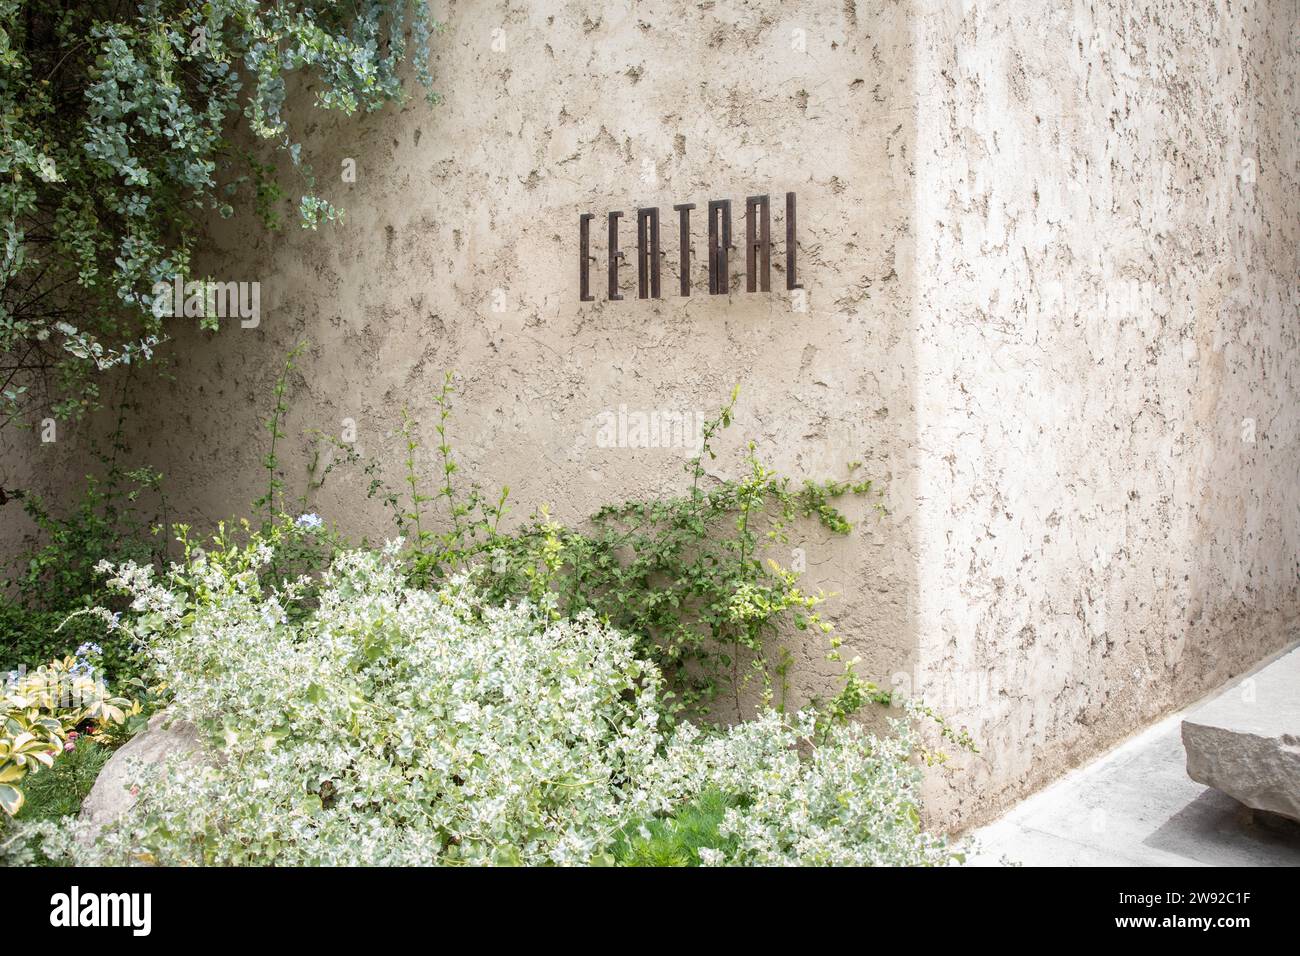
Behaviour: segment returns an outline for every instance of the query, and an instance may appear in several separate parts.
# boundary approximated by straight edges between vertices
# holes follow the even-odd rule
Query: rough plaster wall
[[[911,296],[896,267],[908,243],[911,75],[907,9],[892,3],[664,3],[455,3],[437,12],[447,26],[435,45],[434,74],[444,105],[416,103],[357,121],[298,114],[313,124],[303,151],[348,217],[345,225],[269,236],[247,219],[215,229],[214,278],[262,282],[262,327],[207,335],[179,330],[174,383],[152,394],[134,446],[168,474],[174,504],[197,521],[242,513],[265,486],[260,468],[270,387],[284,352],[302,336],[311,343],[293,383],[283,458],[289,490],[305,485],[312,428],[339,434],[342,418],[356,419],[360,451],[383,461],[389,483],[399,488],[402,448],[393,434],[408,406],[429,449],[436,445],[434,396],[446,368],[461,376],[451,434],[466,474],[493,490],[505,482],[523,512],[545,502],[564,520],[578,520],[606,502],[685,489],[686,450],[597,448],[597,416],[620,408],[714,413],[738,382],[743,393],[714,467],[718,475],[739,475],[744,441],[753,438],[764,461],[798,477],[845,477],[851,460],[886,483],[891,516],[881,520],[859,501],[845,507],[863,520],[847,540],[811,532],[788,543],[806,549],[811,582],[842,595],[827,607],[866,674],[882,678],[913,663],[916,561],[913,552]],[[743,244],[743,198],[763,191],[773,196],[773,293],[707,296],[705,203],[731,198],[737,245]],[[623,302],[604,302],[605,212],[625,210],[621,248],[634,250],[636,206],[659,205],[666,257],[662,302],[636,302],[634,268],[624,269]],[[307,505],[355,536],[393,534],[382,507],[364,499],[365,477],[337,470]],[[783,195],[789,189],[799,194],[800,279],[808,289],[807,313],[794,312],[784,282]],[[822,639],[798,642],[791,692],[802,700],[831,687]],[[677,297],[677,202],[694,202],[694,295]],[[593,211],[595,303],[577,302],[577,222]],[[330,182],[346,156],[357,159],[357,183]],[[742,289],[743,256],[733,256],[732,289]]]
[[[1295,636],[1300,528],[1300,343],[1297,339],[1297,101],[1294,3],[926,3],[916,17],[917,145],[916,233],[919,484],[919,681],[929,696],[970,725],[984,752],[957,772],[932,780],[932,812],[955,822],[975,822],[1126,734],[1232,676]]]
[[[1297,605],[1296,90],[1287,3],[1241,8],[1194,4],[662,3],[461,3],[447,7],[434,70],[445,101],[345,121],[309,112],[304,152],[348,217],[346,225],[269,235],[248,218],[214,226],[213,277],[262,282],[263,325],[208,335],[178,327],[172,382],[139,393],[132,453],[166,471],[178,517],[203,522],[242,512],[263,489],[264,419],[281,355],[301,337],[312,343],[292,384],[284,476],[293,495],[304,489],[314,428],[339,433],[343,417],[357,420],[360,448],[397,484],[402,451],[393,434],[406,405],[434,444],[432,395],[448,367],[462,376],[452,434],[468,475],[574,520],[606,501],[680,488],[684,450],[597,448],[596,415],[619,407],[711,412],[739,381],[743,399],[715,470],[736,475],[742,436],[773,464],[801,476],[837,476],[851,459],[887,482],[889,518],[862,521],[849,540],[805,539],[812,582],[842,593],[832,611],[865,673],[915,687],[973,731],[983,752],[931,781],[932,816],[962,825],[980,818],[1276,648]],[[695,201],[694,252],[704,254],[703,203],[765,191],[777,199],[772,231],[782,237],[779,197],[789,188],[800,194],[801,279],[809,290],[808,313],[793,313],[778,270],[772,295],[709,299],[699,257],[692,299],[676,298],[676,202]],[[576,216],[593,211],[596,254],[604,257],[603,213],[659,204],[667,259],[663,302],[604,303],[603,257],[592,274],[597,303],[576,303]],[[355,536],[383,537],[391,526],[357,474],[337,470],[307,504]],[[802,645],[792,691],[801,698],[831,687],[820,644]],[[76,429],[70,441],[39,449],[38,474],[75,474]],[[357,183],[330,182],[344,156],[358,159]],[[1255,419],[1255,443],[1242,442],[1241,418]]]

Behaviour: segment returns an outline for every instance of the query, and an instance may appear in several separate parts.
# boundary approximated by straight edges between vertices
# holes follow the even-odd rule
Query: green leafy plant
[[[66,749],[49,770],[28,777],[25,784],[26,801],[22,813],[23,819],[59,818],[77,814],[97,777],[114,749],[91,739],[78,737],[72,748]]]
[[[0,426],[38,407],[65,416],[98,404],[102,372],[148,361],[167,337],[158,289],[190,274],[206,217],[233,215],[238,197],[247,196],[268,228],[277,227],[286,198],[297,206],[295,216],[306,229],[339,218],[340,212],[319,193],[315,176],[291,130],[285,103],[290,78],[303,74],[315,81],[315,106],[349,115],[406,99],[400,70],[409,61],[421,86],[430,91],[429,44],[437,25],[425,0],[380,0],[358,5],[309,0],[262,3],[252,0],[171,0],[113,5],[59,0],[0,0],[0,131],[0,215],[4,244],[0,262]],[[295,200],[275,177],[276,161],[285,157],[302,189]],[[239,146],[231,128],[241,120],[258,144],[256,152]]]
[[[788,654],[776,645],[783,633],[812,633],[827,640],[829,657],[840,662],[839,640],[818,609],[828,595],[802,589],[797,574],[770,560],[765,549],[787,542],[791,524],[810,520],[836,535],[848,534],[852,525],[834,504],[845,495],[879,497],[869,479],[796,482],[763,466],[750,444],[745,473],[739,479],[713,480],[706,475],[705,461],[714,458],[717,433],[731,425],[738,389],[703,429],[701,452],[687,466],[689,485],[681,495],[602,507],[583,528],[568,527],[554,520],[545,506],[516,529],[502,530],[510,489],[490,498],[475,483],[462,495],[448,431],[453,389],[449,374],[437,396],[440,475],[436,494],[424,494],[416,463],[419,444],[415,422],[404,414],[403,427],[409,507],[401,508],[389,494],[399,532],[407,536],[412,583],[431,587],[468,568],[490,601],[526,599],[547,605],[556,620],[588,611],[644,641],[640,649],[670,676],[680,709],[711,707],[720,693],[730,692],[739,715],[743,689],[757,679],[763,701],[783,701]],[[869,699],[888,704],[889,694],[851,674],[853,662],[845,662],[846,694],[835,699],[843,715]],[[440,508],[446,531],[433,533],[429,513]]]
[[[54,822],[76,815],[112,752],[112,748],[87,737],[76,737],[73,746],[58,757],[49,768],[25,778],[23,788],[25,799],[18,818],[26,822],[45,821]],[[6,831],[10,828],[9,817],[0,814],[0,851],[7,840]],[[54,865],[52,861],[37,850],[31,862],[37,865]]]
[[[396,547],[339,553],[301,616],[288,609],[305,598],[298,580],[268,585],[262,575],[274,549],[260,532],[191,550],[166,572],[127,563],[112,570],[112,583],[127,590],[140,613],[122,624],[151,651],[158,674],[174,691],[170,714],[199,728],[209,759],[178,757],[138,772],[138,800],[102,831],[85,821],[21,823],[0,851],[13,862],[31,861],[38,851],[53,860],[88,865],[139,862],[167,865],[486,864],[948,864],[957,856],[942,838],[924,832],[917,809],[918,766],[907,726],[883,741],[848,723],[816,740],[817,714],[782,715],[770,710],[725,730],[679,721],[669,729],[658,668],[636,654],[637,641],[586,612],[556,621],[547,608],[526,602],[495,607],[462,575],[433,591],[410,586]]]
[[[91,453],[98,463],[98,474],[87,475],[79,502],[70,508],[58,510],[33,492],[20,492],[0,507],[21,508],[35,528],[29,544],[14,557],[0,586],[0,670],[40,665],[87,641],[103,645],[102,670],[109,680],[123,679],[132,672],[134,649],[116,633],[106,629],[102,620],[79,612],[98,605],[118,612],[127,609],[119,597],[105,589],[102,575],[95,568],[104,560],[164,563],[170,520],[162,475],[149,467],[128,467],[129,451],[124,438],[126,418],[130,408],[128,374],[118,401],[114,427],[104,443],[92,443]]]
[[[0,726],[0,809],[13,817],[24,804],[24,793],[20,785],[29,774],[52,766],[64,749],[71,731],[87,720],[103,726],[124,724],[139,708],[131,700],[110,695],[104,682],[76,658],[69,656],[26,672],[14,672],[4,678],[0,706],[3,722]]]
[[[673,867],[701,865],[700,850],[718,850],[726,854],[734,852],[735,842],[719,833],[727,810],[741,802],[711,788],[668,815],[651,817],[624,828],[612,850],[615,861],[624,866]]]
[[[267,473],[267,491],[253,502],[253,509],[264,511],[265,517],[264,527],[268,528],[275,523],[276,515],[284,512],[284,483],[280,473],[280,461],[277,455],[278,441],[286,436],[282,430],[283,420],[289,409],[286,399],[289,377],[295,369],[295,361],[306,347],[306,342],[299,342],[287,355],[272,389],[275,402],[270,415],[264,424],[269,434],[269,450],[262,463]]]

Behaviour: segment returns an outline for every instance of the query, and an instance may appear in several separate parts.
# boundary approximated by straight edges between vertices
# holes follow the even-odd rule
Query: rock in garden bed
[[[151,718],[146,729],[133,738],[114,753],[104,766],[82,806],[80,817],[92,825],[86,839],[93,840],[103,827],[123,815],[137,799],[130,789],[132,773],[131,764],[136,761],[149,765],[159,763],[176,754],[196,753],[202,748],[197,729],[188,722],[170,719],[170,715],[164,710]]]

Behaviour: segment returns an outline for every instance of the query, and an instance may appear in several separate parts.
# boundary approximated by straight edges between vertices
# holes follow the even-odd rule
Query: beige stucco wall
[[[1297,80],[1294,3],[927,3],[915,22],[917,94],[916,287],[915,324],[920,516],[918,527],[920,686],[971,725],[984,754],[934,786],[935,807],[958,819],[977,818],[1235,674],[1296,635],[1300,530],[1300,305],[1298,301]]]
[[[395,435],[404,405],[421,424],[427,474],[435,476],[435,394],[447,368],[460,377],[451,434],[465,472],[492,492],[505,483],[522,514],[544,503],[563,520],[579,520],[607,502],[686,489],[687,449],[600,448],[600,414],[659,410],[711,416],[739,383],[738,418],[711,467],[718,476],[742,473],[743,442],[752,439],[765,462],[797,477],[847,477],[849,461],[883,482],[894,515],[881,521],[862,500],[845,507],[865,519],[847,540],[806,528],[773,556],[792,564],[791,548],[804,548],[811,582],[842,594],[832,607],[851,651],[862,656],[864,672],[884,677],[915,662],[915,601],[911,293],[899,274],[912,212],[910,168],[911,38],[907,8],[892,3],[847,19],[843,9],[817,2],[707,5],[665,3],[460,3],[449,6],[433,67],[442,106],[418,103],[354,121],[300,112],[311,125],[302,150],[322,180],[324,193],[348,212],[343,226],[268,235],[249,219],[215,225],[214,278],[262,282],[262,323],[256,330],[227,327],[215,336],[179,330],[174,383],[152,392],[134,447],[168,473],[175,506],[200,521],[242,510],[264,487],[265,418],[277,365],[295,340],[311,342],[293,384],[283,459],[289,489],[305,487],[314,428],[340,435],[344,418],[355,419],[361,453],[383,460],[388,483],[400,490],[403,449]],[[756,192],[773,196],[773,292],[707,296],[705,206],[711,198],[733,202],[732,289],[743,289],[743,200]],[[658,204],[666,259],[661,302],[636,301],[634,266],[623,269],[623,302],[605,302],[605,213],[624,209],[621,247],[635,249],[635,209]],[[394,533],[381,504],[365,500],[366,477],[337,470],[306,505],[356,538]],[[806,312],[797,312],[784,284],[784,192],[799,195],[800,280],[807,288]],[[823,639],[797,643],[790,693],[801,701],[830,687]],[[682,300],[677,290],[677,203],[693,201],[694,295]],[[593,212],[593,303],[578,302],[578,216]],[[338,176],[345,158],[358,161],[354,185]]]
[[[599,447],[598,415],[620,408],[711,414],[739,382],[738,418],[713,469],[738,475],[743,438],[770,463],[798,476],[840,477],[851,460],[885,483],[887,517],[849,506],[864,521],[843,541],[811,531],[788,546],[806,548],[810,582],[841,593],[830,610],[864,674],[920,692],[973,731],[982,751],[933,776],[933,815],[955,826],[975,821],[1278,647],[1296,614],[1300,492],[1297,480],[1296,91],[1287,2],[1276,0],[1242,14],[1195,3],[768,2],[699,4],[662,0],[638,3],[450,3],[433,67],[444,100],[348,121],[305,111],[304,153],[348,218],[344,225],[270,235],[249,218],[214,224],[213,277],[262,283],[262,325],[207,334],[177,326],[172,381],[139,391],[132,454],[163,469],[178,516],[202,522],[241,512],[263,489],[264,419],[282,353],[306,338],[281,452],[288,489],[304,493],[315,428],[336,434],[353,418],[362,454],[379,459],[396,487],[403,452],[394,434],[406,406],[433,447],[434,396],[445,368],[460,374],[452,438],[468,476],[574,521],[604,502],[681,488],[686,450]],[[806,312],[795,311],[778,270],[771,295],[704,295],[705,202],[730,197],[739,238],[745,195],[774,196],[775,265],[784,263],[780,196],[796,190]],[[630,266],[621,303],[604,302],[604,213],[624,209],[623,249],[633,249],[636,206],[659,204],[667,259],[662,302],[636,302]],[[392,528],[361,474],[338,471],[303,503],[355,537],[383,538]],[[676,202],[694,201],[695,295],[676,297]],[[792,693],[801,700],[831,687],[821,643],[797,643]],[[577,302],[577,216],[594,212],[596,303]],[[357,182],[338,180],[343,159],[357,160]]]

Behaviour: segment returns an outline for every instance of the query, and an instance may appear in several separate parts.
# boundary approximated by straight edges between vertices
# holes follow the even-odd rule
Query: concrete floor
[[[1180,729],[1182,718],[1218,696],[1241,693],[1239,685],[1282,655],[1278,655],[1204,700],[1167,718],[1019,804],[1000,819],[969,834],[979,843],[969,861],[974,865],[996,865],[1004,861],[1033,866],[1300,866],[1300,823],[1250,812],[1234,800],[1187,778]]]

